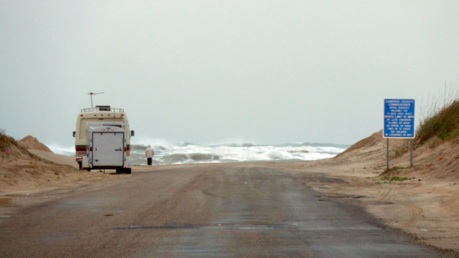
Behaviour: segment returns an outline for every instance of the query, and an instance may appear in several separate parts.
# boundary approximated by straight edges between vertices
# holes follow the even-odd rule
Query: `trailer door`
[[[124,156],[124,148],[123,144],[124,140],[124,132],[93,132],[93,138],[92,136],[93,144],[93,167],[102,166],[123,166]]]

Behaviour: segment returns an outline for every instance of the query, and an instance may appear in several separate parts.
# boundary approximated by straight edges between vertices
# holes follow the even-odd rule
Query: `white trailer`
[[[83,109],[77,119],[76,130],[73,134],[75,141],[76,159],[80,169],[85,169],[89,171],[92,169],[115,169],[117,173],[125,172],[131,174],[130,149],[130,137],[134,135],[134,131],[130,131],[129,124],[123,109],[113,108],[106,106],[96,106],[96,108]]]

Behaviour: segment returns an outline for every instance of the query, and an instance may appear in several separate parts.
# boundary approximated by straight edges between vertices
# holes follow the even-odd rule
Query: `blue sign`
[[[384,99],[384,127],[383,134],[384,138],[415,138],[415,99]]]

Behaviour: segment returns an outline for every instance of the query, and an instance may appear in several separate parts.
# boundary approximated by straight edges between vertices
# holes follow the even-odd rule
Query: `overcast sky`
[[[403,1],[398,0],[350,1],[273,1],[269,0],[235,1],[113,1],[42,1],[0,0],[0,128],[17,139],[31,134],[46,144],[73,145],[76,116],[80,109],[91,106],[88,92],[105,92],[94,96],[94,105],[107,104],[125,109],[138,142],[144,139],[162,139],[172,142],[189,142],[205,144],[239,141],[266,144],[306,142],[321,142],[351,144],[383,128],[383,103],[385,98],[411,98],[416,100],[417,121],[425,114],[438,94],[442,97],[446,88],[459,88],[459,1]]]

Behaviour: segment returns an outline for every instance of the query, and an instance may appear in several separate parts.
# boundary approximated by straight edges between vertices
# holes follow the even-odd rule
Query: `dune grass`
[[[5,134],[5,130],[4,129],[0,129],[0,151],[3,152],[9,147],[14,139],[12,139]]]
[[[416,137],[415,141],[420,144],[426,143],[424,142],[435,137],[444,141],[448,141],[453,140],[459,137],[459,97],[456,96],[456,98],[451,100],[446,103],[440,108],[431,115],[421,122],[416,133]]]

